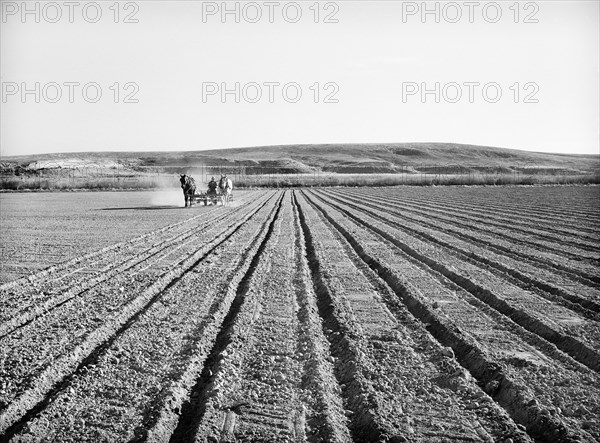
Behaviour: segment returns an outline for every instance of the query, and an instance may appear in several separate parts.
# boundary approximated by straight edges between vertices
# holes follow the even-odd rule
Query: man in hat
[[[215,193],[218,186],[217,182],[215,181],[215,177],[213,176],[208,184],[208,187],[209,193]]]

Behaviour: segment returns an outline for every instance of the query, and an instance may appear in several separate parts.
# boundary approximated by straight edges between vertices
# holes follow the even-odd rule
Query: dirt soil
[[[600,241],[599,187],[477,188],[401,188],[241,191],[232,206],[182,208],[184,201],[161,201],[134,193],[47,194],[2,196],[2,243],[5,253],[0,294],[0,442],[204,442],[208,441],[355,442],[600,442]],[[33,258],[15,246],[33,239],[43,241],[54,259]]]

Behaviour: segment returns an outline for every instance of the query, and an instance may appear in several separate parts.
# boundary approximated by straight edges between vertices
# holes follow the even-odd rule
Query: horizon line
[[[182,148],[166,150],[156,149],[144,149],[130,148],[118,150],[111,149],[107,150],[79,151],[58,151],[41,153],[41,152],[26,154],[8,155],[0,154],[0,159],[6,158],[71,154],[85,154],[114,153],[118,154],[133,153],[178,153],[187,152],[192,153],[199,152],[222,151],[244,149],[259,149],[272,148],[295,147],[336,146],[352,146],[402,145],[454,145],[470,147],[518,151],[523,153],[542,154],[568,156],[595,156],[600,157],[600,152],[596,153],[576,153],[560,152],[538,151],[532,151],[521,149],[487,145],[480,145],[468,143],[427,141],[429,142],[366,142],[362,143],[358,142],[324,143],[300,143],[247,146],[235,146],[223,148],[208,148],[204,149],[192,148]]]

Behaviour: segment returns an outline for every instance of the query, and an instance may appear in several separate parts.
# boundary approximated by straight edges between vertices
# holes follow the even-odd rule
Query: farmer
[[[213,176],[208,184],[208,194],[216,195],[217,194],[217,190],[218,184],[216,181],[214,176]]]

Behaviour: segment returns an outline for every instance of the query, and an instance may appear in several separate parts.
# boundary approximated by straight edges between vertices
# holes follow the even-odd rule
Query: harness
[[[221,179],[219,185],[220,189],[225,190],[223,191],[231,190],[232,188],[232,183],[230,179]]]
[[[196,186],[195,187],[195,182],[193,178],[189,176],[186,176],[184,183],[183,182],[182,187],[183,189],[185,194],[194,194]]]

